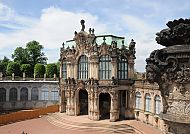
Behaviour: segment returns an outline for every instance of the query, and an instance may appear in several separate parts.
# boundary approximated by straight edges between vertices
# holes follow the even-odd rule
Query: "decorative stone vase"
[[[161,93],[163,101],[163,113],[160,114],[160,118],[164,119],[166,131],[165,133],[182,134],[186,134],[190,132],[190,19],[180,19],[178,20],[170,21],[166,24],[169,28],[163,30],[156,34],[157,35],[156,39],[157,43],[167,47],[161,49],[155,50],[151,53],[149,58],[146,59],[147,64],[146,67],[146,75],[147,79],[150,83],[154,83],[154,82],[158,83]]]

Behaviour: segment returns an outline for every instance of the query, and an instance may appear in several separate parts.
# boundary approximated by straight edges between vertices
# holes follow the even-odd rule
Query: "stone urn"
[[[163,112],[159,115],[164,121],[165,133],[178,134],[186,134],[190,133],[190,19],[180,19],[178,20],[170,21],[166,24],[168,28],[162,30],[157,34],[156,40],[158,44],[165,46],[165,48],[161,49],[155,50],[151,53],[149,58],[146,59],[147,64],[146,67],[146,79],[151,83],[157,82],[159,86],[159,90],[161,91],[163,106]]]

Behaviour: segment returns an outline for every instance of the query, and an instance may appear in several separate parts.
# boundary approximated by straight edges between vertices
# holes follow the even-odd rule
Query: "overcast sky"
[[[55,62],[59,59],[59,55],[61,44],[67,40],[72,39],[74,35],[74,31],[80,31],[80,20],[83,19],[86,21],[86,32],[90,27],[95,28],[95,35],[110,34],[124,36],[126,40],[126,44],[129,44],[131,39],[136,40],[136,56],[135,67],[137,71],[141,72],[145,71],[145,60],[149,55],[152,50],[161,48],[161,45],[156,44],[155,37],[155,33],[166,27],[166,22],[170,20],[181,18],[190,18],[190,4],[189,0],[0,0],[0,60],[5,56],[10,58],[15,48],[20,46],[25,47],[26,43],[33,40],[40,42],[45,47],[44,51],[49,60],[48,63]]]

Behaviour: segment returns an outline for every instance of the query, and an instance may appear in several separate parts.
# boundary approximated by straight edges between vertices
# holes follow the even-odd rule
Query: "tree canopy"
[[[38,63],[45,64],[47,63],[47,56],[46,58],[44,52],[42,52],[43,47],[42,44],[41,46],[39,42],[35,41],[30,41],[32,42],[28,42],[26,45],[26,49],[28,52],[29,56],[29,60],[31,64],[32,67],[36,66],[34,65]]]
[[[20,64],[28,64],[30,62],[29,59],[29,54],[27,50],[27,49],[20,47],[18,47],[14,50],[14,54],[12,54],[12,58],[14,59],[14,62],[16,62]]]
[[[27,76],[31,76],[32,75],[32,71],[31,66],[30,64],[22,64],[20,68],[21,72],[23,73],[24,72]]]
[[[43,64],[37,63],[34,68],[34,72],[35,76],[39,78],[43,78],[43,77],[45,73],[45,66]]]
[[[52,78],[53,78],[55,73],[57,76],[57,65],[53,63],[51,64],[47,64],[46,69],[46,71],[47,77]]]
[[[15,75],[15,76],[19,76],[20,74],[20,64],[19,64],[16,62],[11,62],[7,65],[6,74],[8,75],[12,75],[13,72]]]
[[[6,73],[7,66],[10,61],[5,55],[3,59],[4,60],[0,60],[0,72],[4,73],[2,74],[5,75]]]

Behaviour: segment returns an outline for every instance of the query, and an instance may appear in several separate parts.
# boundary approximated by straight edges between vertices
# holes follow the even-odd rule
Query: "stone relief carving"
[[[189,104],[190,100],[189,95],[190,73],[190,61],[189,63],[190,55],[190,28],[190,19],[178,19],[180,20],[169,21],[167,24],[168,28],[160,31],[157,35],[156,39],[157,43],[167,47],[162,49],[154,50],[146,60],[147,63],[146,68],[146,77],[149,82],[152,83],[156,82],[159,86],[161,93],[163,101],[163,115],[172,115],[172,119],[178,118],[178,116],[182,117],[189,116],[190,118],[190,108]]]

